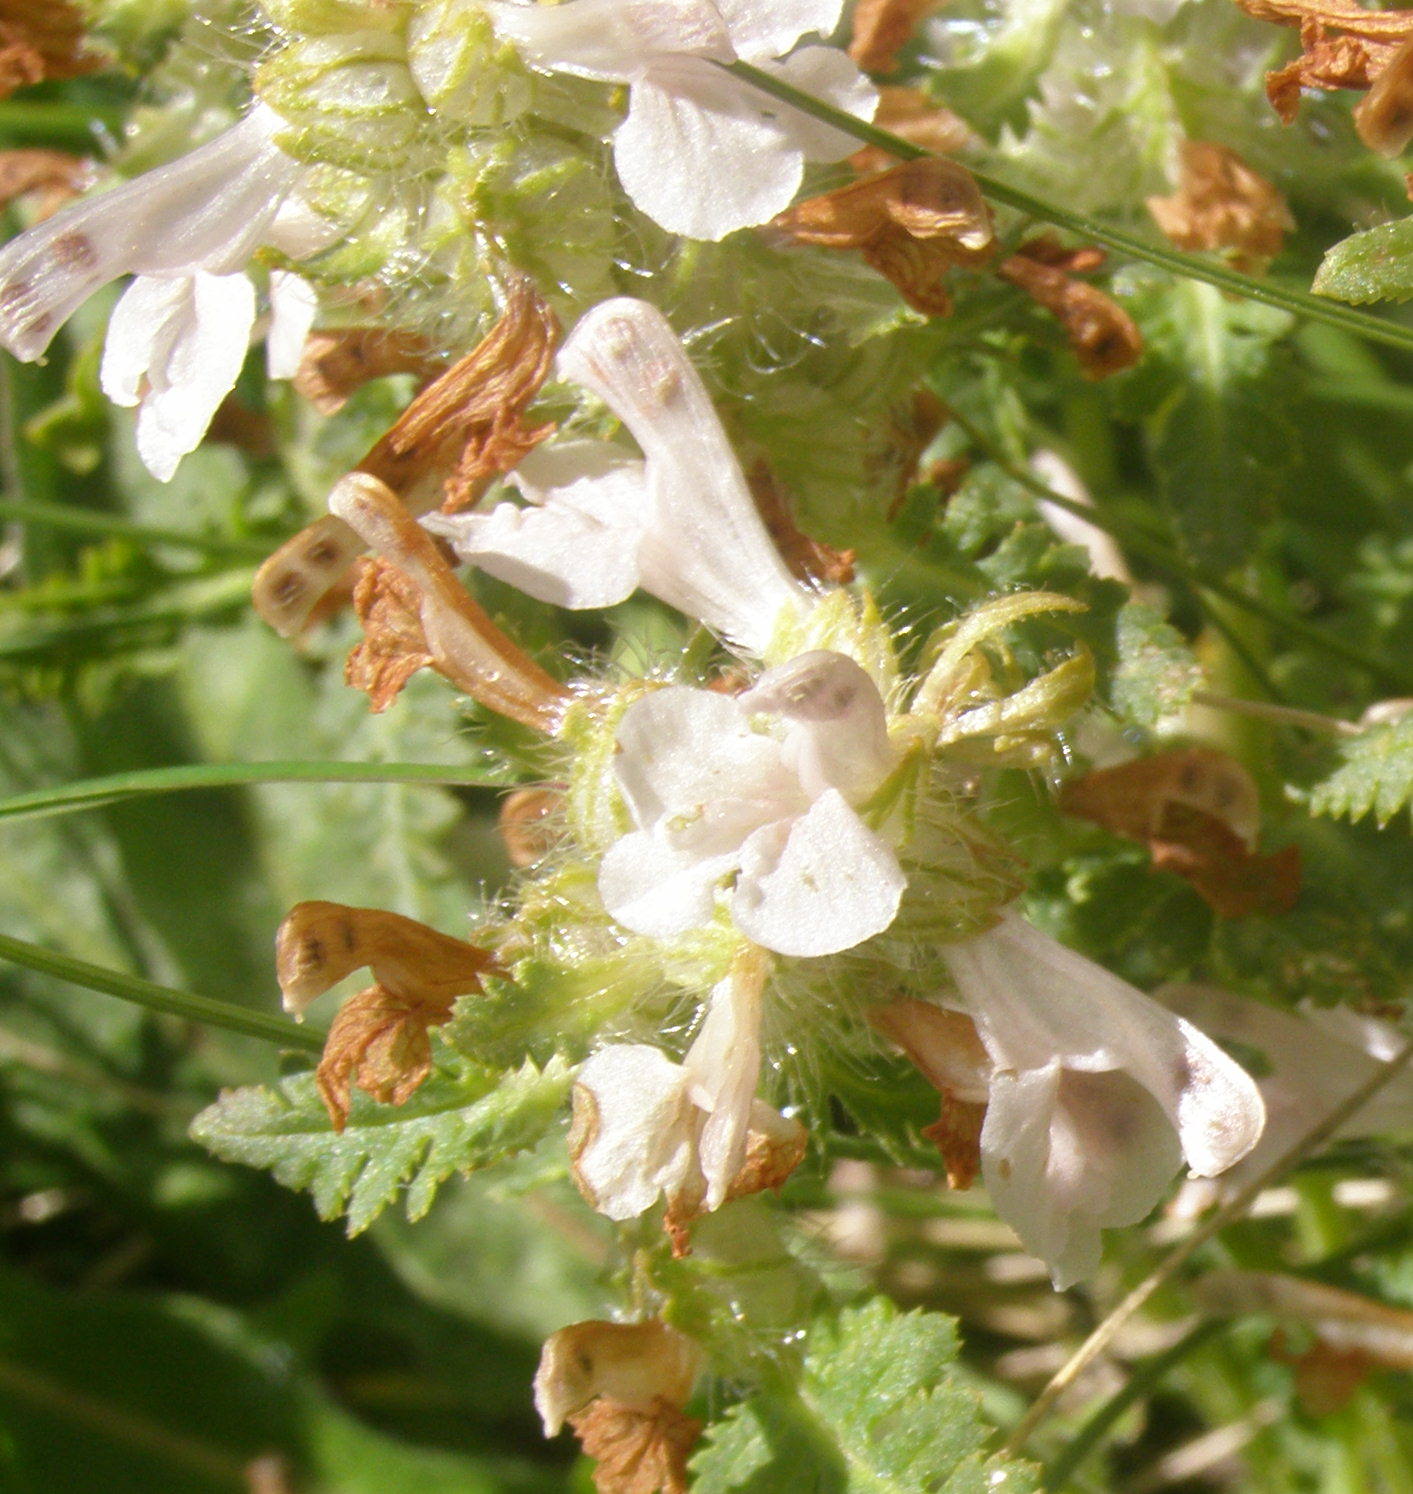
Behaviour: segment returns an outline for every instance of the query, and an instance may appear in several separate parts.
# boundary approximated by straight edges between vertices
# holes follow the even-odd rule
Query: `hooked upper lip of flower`
[[[846,54],[833,46],[796,46],[806,34],[828,35],[838,23],[843,0],[574,0],[553,7],[494,0],[485,6],[495,27],[533,66],[631,86],[628,113],[613,139],[619,181],[637,206],[666,230],[713,241],[739,228],[765,222],[786,206],[801,185],[805,160],[834,161],[852,152],[856,143],[842,132],[780,105],[715,64],[747,60],[858,116],[871,118],[878,94]]]
[[[817,650],[765,673],[752,691],[737,698],[678,685],[654,692],[630,705],[620,725],[615,771],[635,829],[610,846],[601,863],[598,888],[608,911],[630,930],[667,938],[714,921],[718,888],[735,873],[727,899],[733,924],[754,942],[782,954],[811,957],[845,950],[889,927],[906,884],[894,851],[853,808],[879,786],[893,764],[883,702],[873,681],[859,665],[840,654]],[[772,715],[784,730],[777,737],[752,729],[756,714]]]

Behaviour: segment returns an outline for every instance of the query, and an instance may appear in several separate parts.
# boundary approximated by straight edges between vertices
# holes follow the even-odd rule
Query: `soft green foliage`
[[[1151,726],[1164,716],[1174,715],[1186,705],[1201,682],[1201,672],[1191,650],[1179,633],[1150,607],[1140,602],[1129,602],[1119,609],[1115,622],[1115,645],[1117,656],[1110,684],[1110,701],[1118,716],[1139,725]]]
[[[1025,1494],[1035,1486],[1026,1467],[999,1464],[984,1452],[989,1430],[979,1417],[976,1397],[955,1376],[958,1347],[954,1323],[938,1314],[902,1313],[883,1300],[817,1321],[805,1337],[800,1368],[740,1403],[714,1428],[694,1462],[696,1494],[771,1494],[790,1487],[818,1494],[984,1494],[997,1490]]]
[[[1371,813],[1381,829],[1413,800],[1413,713],[1397,720],[1371,726],[1359,736],[1340,743],[1341,766],[1310,790],[1309,803],[1312,813],[1358,820]]]
[[[1402,302],[1413,296],[1413,219],[1406,218],[1354,233],[1330,249],[1322,260],[1313,284],[1314,291],[1355,305],[1386,300]]]
[[[441,1184],[454,1174],[477,1171],[535,1146],[555,1122],[568,1090],[569,1074],[563,1063],[553,1060],[540,1070],[528,1061],[520,1070],[499,1075],[453,1057],[410,1100],[396,1110],[359,1098],[343,1133],[335,1132],[309,1075],[286,1078],[277,1088],[251,1087],[226,1093],[193,1122],[192,1136],[225,1160],[270,1169],[284,1186],[310,1191],[321,1219],[346,1216],[349,1235],[357,1235],[404,1191],[407,1216],[414,1221],[426,1214]]]

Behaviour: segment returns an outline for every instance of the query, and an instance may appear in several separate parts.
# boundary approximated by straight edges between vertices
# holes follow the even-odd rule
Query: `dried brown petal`
[[[978,265],[991,256],[994,240],[990,213],[970,173],[953,162],[931,157],[905,163],[800,203],[774,219],[771,226],[802,244],[860,251],[868,263],[892,282],[908,304],[928,315],[946,315],[952,305],[942,277],[953,267]]]
[[[1383,155],[1394,156],[1402,152],[1413,138],[1413,35],[1409,36],[1377,74],[1366,96],[1353,112],[1356,129],[1366,145]]]
[[[981,1134],[987,1111],[986,1103],[959,1099],[944,1091],[940,1096],[940,1120],[922,1129],[921,1134],[936,1145],[942,1158],[949,1187],[956,1191],[964,1191],[972,1186],[981,1171]]]
[[[104,58],[85,49],[85,22],[81,11],[68,0],[0,0],[0,98],[7,97],[20,88],[47,80],[69,79],[104,67]]]
[[[1230,918],[1287,911],[1298,897],[1301,873],[1299,849],[1291,846],[1267,857],[1253,852],[1259,828],[1258,792],[1252,776],[1229,755],[1210,749],[1195,748],[1165,753],[1085,775],[1067,786],[1061,797],[1061,806],[1118,834],[1147,843],[1155,866],[1182,875],[1219,915]]]
[[[1003,261],[996,273],[1024,291],[1060,320],[1085,376],[1099,380],[1132,366],[1142,356],[1143,347],[1141,335],[1131,317],[1108,296],[1092,286],[1071,278],[1066,272],[1023,251]]]
[[[922,18],[942,4],[944,0],[859,0],[855,8],[849,54],[862,70],[872,73],[890,73],[898,66],[898,55],[911,38]]]
[[[372,711],[379,714],[390,706],[415,672],[435,664],[420,623],[420,592],[404,574],[382,559],[360,560],[352,599],[365,639],[349,653],[345,671],[346,683],[368,694]]]
[[[416,334],[374,326],[355,326],[316,331],[307,338],[293,383],[296,390],[325,415],[339,411],[353,392],[371,380],[397,373],[410,373],[421,379],[433,379],[443,367],[433,356],[431,345]]]
[[[512,469],[528,450],[551,433],[553,425],[527,426],[522,416],[548,374],[560,333],[554,314],[528,281],[516,280],[510,287],[502,316],[476,349],[419,392],[393,426],[369,451],[354,470],[375,477],[402,500],[410,514],[421,515],[436,505],[441,495],[428,485],[433,477],[443,478],[447,507],[461,507],[477,500],[496,474]],[[327,612],[322,604],[367,544],[341,519],[324,516],[312,523],[273,554],[258,571],[253,593],[256,610],[282,636],[295,636]]]
[[[415,669],[428,664],[487,708],[539,731],[554,732],[569,698],[566,689],[513,643],[494,623],[463,587],[437,544],[382,482],[361,472],[342,478],[330,498],[331,509],[388,563],[385,568],[372,570],[365,595],[366,621],[374,629],[350,661],[350,680],[374,688],[384,707]]]
[[[703,1358],[695,1342],[659,1319],[631,1323],[590,1320],[573,1324],[551,1335],[544,1345],[534,1382],[535,1406],[543,1421],[546,1436],[555,1436],[567,1419],[601,1397],[627,1408],[651,1414],[658,1402],[680,1410],[689,1399]]]
[[[18,149],[0,152],[0,206],[5,206],[24,196],[37,194],[37,217],[46,218],[87,187],[92,169],[91,162],[64,152],[45,149]]]
[[[317,1086],[336,1130],[343,1130],[349,1114],[351,1085],[356,1084],[382,1103],[401,1105],[431,1071],[429,1028],[449,1019],[455,998],[481,989],[481,978],[496,965],[492,953],[395,913],[313,900],[296,905],[282,923],[276,940],[276,966],[286,1008],[301,1015],[311,1002],[355,970],[368,967],[377,983],[346,1001],[332,1025],[316,1075]]]
[[[1146,205],[1164,235],[1179,248],[1188,250],[1227,251],[1234,266],[1245,271],[1261,270],[1280,251],[1285,235],[1294,225],[1281,192],[1247,166],[1234,151],[1209,142],[1187,141],[1181,146],[1179,188],[1171,197],[1148,197]]]
[[[560,838],[557,823],[565,802],[563,786],[541,785],[512,791],[503,801],[498,818],[498,827],[512,865],[522,868],[536,864],[554,848]]]
[[[703,1424],[658,1398],[647,1412],[606,1399],[598,1399],[584,1411],[568,1418],[585,1454],[595,1461],[594,1485],[599,1494],[689,1494],[688,1459],[703,1430]]]
[[[948,156],[977,145],[978,138],[967,123],[952,111],[938,104],[920,89],[899,85],[885,85],[879,89],[879,101],[873,121],[876,126],[898,136],[932,155]],[[859,173],[883,170],[897,163],[897,156],[876,146],[865,146],[849,157],[849,165]]]
[[[766,459],[762,458],[753,463],[747,475],[748,485],[771,540],[793,574],[803,581],[846,586],[854,579],[855,551],[841,551],[804,534],[796,524],[788,494]]]

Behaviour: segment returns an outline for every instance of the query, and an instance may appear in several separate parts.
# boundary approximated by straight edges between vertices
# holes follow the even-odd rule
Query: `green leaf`
[[[405,1211],[412,1221],[426,1214],[440,1185],[455,1173],[468,1174],[534,1146],[548,1130],[566,1101],[570,1080],[569,1067],[556,1057],[540,1069],[528,1062],[520,1070],[496,1074],[454,1056],[401,1107],[384,1106],[357,1095],[346,1130],[336,1134],[308,1073],[283,1080],[276,1089],[253,1085],[226,1093],[194,1120],[191,1135],[224,1160],[269,1169],[284,1186],[310,1192],[320,1217],[327,1220],[347,1214],[349,1235],[359,1234],[405,1189]]]
[[[1030,1470],[1018,1464],[1000,1465],[983,1450],[992,1430],[980,1419],[976,1396],[955,1377],[958,1343],[953,1321],[936,1313],[901,1313],[884,1299],[814,1323],[807,1336],[803,1367],[796,1384],[755,1392],[708,1430],[705,1444],[693,1461],[695,1494],[775,1494],[784,1488],[822,1494],[1019,1494],[1035,1488]]]
[[[1413,713],[1396,721],[1379,725],[1341,744],[1342,765],[1309,793],[1309,809],[1314,814],[1358,820],[1372,813],[1381,829],[1413,799]]]
[[[1109,704],[1120,717],[1139,725],[1149,726],[1185,705],[1201,682],[1201,668],[1183,637],[1147,604],[1131,601],[1118,610],[1113,634],[1117,658],[1108,677]]]
[[[1332,247],[1326,254],[1311,287],[1316,293],[1353,304],[1364,304],[1381,300],[1405,301],[1413,297],[1413,216],[1356,233]]]

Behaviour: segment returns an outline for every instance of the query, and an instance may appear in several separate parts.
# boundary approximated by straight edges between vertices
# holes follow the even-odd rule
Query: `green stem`
[[[128,1001],[155,1012],[218,1027],[285,1047],[315,1053],[322,1052],[324,1035],[286,1019],[157,984],[143,978],[101,967],[0,933],[0,958],[25,968]]]
[[[70,147],[80,151],[94,152],[98,139],[98,130],[103,129],[115,136],[121,134],[125,110],[110,106],[21,99],[0,104],[0,136],[5,137],[7,144],[34,144]]]
[[[971,174],[985,195],[1032,218],[1065,229],[1126,256],[1155,265],[1181,277],[1203,281],[1225,291],[1407,351],[1413,351],[1413,330],[1305,292],[1241,274],[1214,260],[1203,259],[1164,247],[1036,197],[975,170]],[[766,94],[902,160],[922,159],[931,152],[823,101],[747,63],[718,64]]]
[[[349,763],[333,761],[273,761],[224,764],[195,764],[131,771],[23,793],[0,801],[0,820],[64,813],[106,806],[132,797],[159,793],[265,783],[334,783],[421,784],[446,787],[492,787],[505,785],[505,773],[489,768],[460,768],[408,763]]]
[[[1128,1409],[1153,1393],[1173,1368],[1197,1349],[1229,1327],[1229,1323],[1219,1319],[1207,1319],[1199,1323],[1161,1353],[1154,1356],[1133,1373],[1120,1390],[1100,1407],[1052,1462],[1045,1466],[1041,1475],[1041,1489],[1049,1491],[1061,1491],[1079,1467],[1098,1446]]]
[[[218,555],[262,560],[272,552],[273,544],[256,540],[203,535],[141,524],[118,516],[35,501],[0,499],[0,520],[42,525],[78,533],[129,538],[139,543],[171,545]]]

